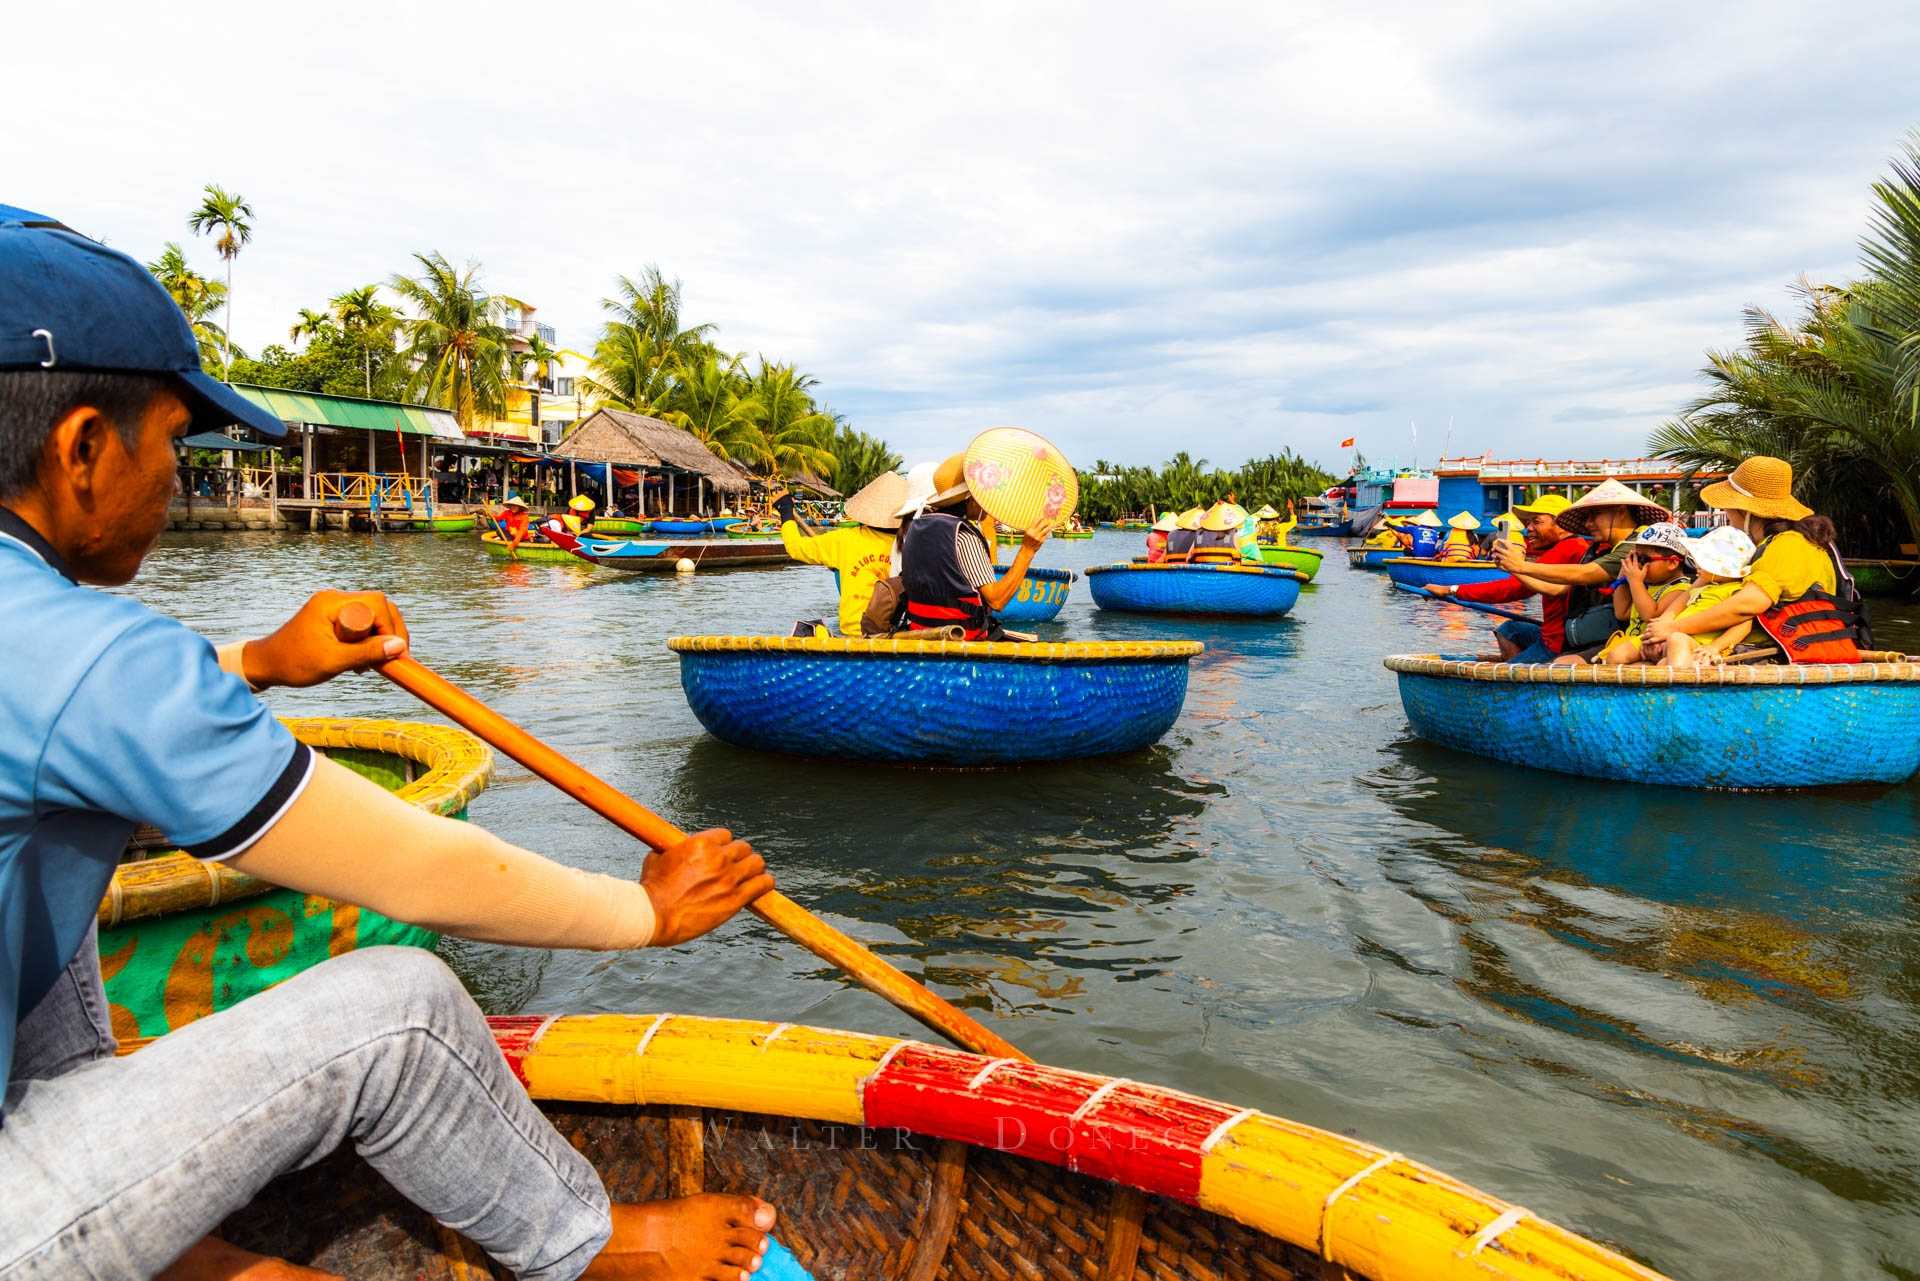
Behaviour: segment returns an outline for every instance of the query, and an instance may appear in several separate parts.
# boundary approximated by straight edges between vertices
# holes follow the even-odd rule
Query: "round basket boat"
[[[1396,547],[1381,548],[1353,547],[1346,549],[1350,568],[1359,569],[1384,569],[1386,562],[1391,559],[1399,559],[1404,557],[1404,549]]]
[[[459,533],[472,532],[478,525],[479,517],[473,514],[420,515],[383,513],[377,519],[383,532],[414,532]]]
[[[1196,642],[1109,642],[1035,643],[747,636],[680,636],[667,643],[680,656],[682,685],[695,715],[712,735],[736,745],[795,755],[949,766],[988,766],[1097,756],[1142,749],[1162,737],[1180,713],[1187,687],[1187,662],[1202,650]]]
[[[1294,569],[1304,574],[1308,583],[1314,579],[1324,559],[1324,553],[1313,549],[1288,546],[1272,546],[1262,545],[1259,549],[1261,559],[1264,564]]]
[[[1089,568],[1085,573],[1096,607],[1109,610],[1167,614],[1272,618],[1285,615],[1294,605],[1307,576],[1296,570],[1277,566],[1164,564],[1115,564]]]
[[[551,1122],[599,1171],[616,1202],[715,1192],[759,1195],[777,1208],[774,1236],[817,1281],[1151,1278],[1155,1281],[1336,1277],[1364,1281],[1664,1281],[1651,1268],[1404,1156],[1344,1135],[1164,1087],[881,1036],[791,1024],[667,1014],[501,1015],[487,1020],[507,1064]],[[349,1145],[305,1170],[276,1179],[223,1225],[221,1236],[241,1247],[365,1281],[492,1276],[484,1253],[403,1201]]]
[[[523,561],[574,562],[574,557],[564,549],[543,538],[536,538],[531,535],[520,543],[517,549],[510,549],[508,541],[495,531],[490,530],[481,534],[480,541],[487,552],[498,557],[516,559]]]
[[[221,863],[200,861],[172,848],[150,829],[142,829],[99,906],[99,939],[109,1011],[118,1036],[156,1036],[235,1003],[339,952],[382,943],[434,947],[438,935],[355,906],[271,885]],[[386,788],[418,808],[460,819],[491,778],[493,753],[475,737],[451,727],[403,722],[338,718],[285,719],[295,738]]]
[[[616,516],[595,517],[590,530],[596,536],[618,537],[639,535],[645,533],[649,522],[643,518]]]
[[[1449,660],[1433,655],[1396,655],[1384,661],[1398,676],[1401,700],[1415,734],[1446,746],[1518,764],[1572,774],[1698,788],[1771,789],[1904,781],[1920,770],[1920,659],[1876,651],[1866,663],[1842,665],[1715,665],[1691,671],[1648,666],[1578,667]]]
[[[1066,603],[1075,575],[1069,571],[1047,568],[1030,567],[1014,598],[997,613],[1003,623],[1032,623],[1053,621]],[[995,566],[996,577],[1004,579],[1009,567]]]
[[[1508,577],[1507,573],[1495,563],[1482,561],[1450,561],[1435,559],[1394,556],[1383,560],[1382,565],[1394,583],[1417,587],[1432,585],[1463,585],[1493,581]]]
[[[647,533],[654,536],[681,537],[704,537],[723,530],[738,521],[730,520],[726,523],[710,520],[672,519],[656,519],[649,522]]]

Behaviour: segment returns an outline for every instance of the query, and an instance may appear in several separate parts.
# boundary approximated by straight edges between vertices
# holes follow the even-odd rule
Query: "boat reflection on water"
[[[704,736],[690,744],[672,782],[672,810],[689,829],[747,813],[755,817],[749,837],[774,868],[782,889],[822,914],[859,921],[861,937],[949,993],[959,1003],[1036,1008],[1079,992],[1078,969],[1133,970],[1143,965],[1138,950],[1115,939],[1111,958],[1099,924],[1119,913],[1146,911],[1193,892],[1181,865],[1201,856],[1195,844],[1170,838],[1176,829],[1198,823],[1221,787],[1181,777],[1164,747],[1090,761],[1038,764],[1007,770],[877,768],[850,763],[769,756]],[[1057,804],[1064,791],[1078,798],[1071,808]]]

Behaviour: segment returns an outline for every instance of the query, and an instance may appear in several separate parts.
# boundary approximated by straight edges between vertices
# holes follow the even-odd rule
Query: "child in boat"
[[[1742,531],[1725,526],[1710,529],[1702,538],[1687,538],[1688,553],[1694,567],[1694,584],[1676,617],[1683,618],[1706,611],[1735,596],[1741,590],[1756,549],[1751,539]],[[1752,632],[1753,620],[1747,618],[1726,629],[1692,634],[1677,630],[1668,640],[1664,664],[1678,669],[1720,662]]]
[[[837,528],[816,532],[798,523],[793,495],[785,490],[773,497],[782,543],[792,560],[827,567],[834,572],[839,593],[838,620],[842,635],[859,638],[863,633],[861,621],[878,585],[893,575],[893,557],[900,520],[898,512],[907,495],[907,479],[898,472],[887,471],[845,501],[845,518],[858,522],[858,528]]]
[[[1148,563],[1162,563],[1167,559],[1168,539],[1177,527],[1177,518],[1174,513],[1169,512],[1161,515],[1154,524],[1147,535],[1147,552],[1146,559]]]
[[[1626,549],[1622,562],[1622,582],[1613,589],[1613,614],[1625,625],[1611,636],[1591,661],[1595,665],[1621,666],[1663,660],[1666,646],[1648,642],[1643,635],[1648,621],[1682,609],[1692,585],[1685,575],[1689,565],[1686,532],[1669,521],[1642,527],[1620,545]],[[1583,662],[1578,655],[1562,655],[1555,663]]]

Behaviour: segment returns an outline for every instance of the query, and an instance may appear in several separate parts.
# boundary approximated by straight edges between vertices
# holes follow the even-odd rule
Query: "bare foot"
[[[585,1279],[628,1278],[645,1281],[745,1281],[759,1269],[776,1216],[771,1206],[755,1197],[714,1194],[704,1194],[675,1199],[612,1207],[612,1234],[607,1245],[581,1276]]]
[[[207,1237],[196,1243],[158,1276],[157,1281],[342,1281],[338,1276],[245,1250],[214,1237]]]

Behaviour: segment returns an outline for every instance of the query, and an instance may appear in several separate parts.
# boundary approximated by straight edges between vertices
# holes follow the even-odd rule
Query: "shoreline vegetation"
[[[1745,338],[1740,348],[1707,352],[1708,391],[1651,434],[1649,453],[1697,469],[1731,469],[1749,456],[1768,455],[1791,462],[1799,497],[1836,524],[1842,545],[1852,555],[1888,554],[1920,542],[1920,132],[1914,133],[1891,163],[1892,175],[1875,183],[1869,227],[1860,245],[1866,274],[1843,284],[1814,283],[1803,276],[1795,285],[1801,313],[1786,321],[1759,307],[1745,309]]]

